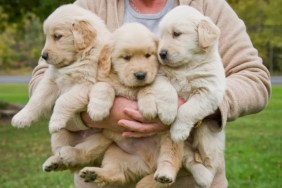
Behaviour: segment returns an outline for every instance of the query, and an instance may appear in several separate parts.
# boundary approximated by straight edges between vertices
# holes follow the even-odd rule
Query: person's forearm
[[[38,62],[38,64],[34,69],[32,73],[32,75],[29,85],[29,96],[31,96],[33,92],[42,78],[43,78],[43,76],[48,67],[48,65],[44,60],[40,58]]]
[[[216,1],[206,1],[207,5],[209,3],[204,13],[211,18],[219,27],[221,31],[220,46],[220,51],[226,72],[227,88],[224,100],[220,108],[223,126],[226,121],[231,121],[241,116],[258,112],[262,110],[267,105],[270,95],[271,90],[269,73],[265,66],[262,64],[262,60],[258,56],[257,50],[253,46],[248,35],[244,24],[237,16],[230,6],[223,0]]]

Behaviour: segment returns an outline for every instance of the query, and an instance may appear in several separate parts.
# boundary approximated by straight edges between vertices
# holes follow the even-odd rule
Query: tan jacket
[[[225,69],[227,80],[227,89],[224,102],[220,107],[222,125],[221,127],[225,126],[226,121],[231,121],[240,116],[259,112],[266,106],[270,97],[271,89],[269,73],[265,66],[262,63],[262,59],[258,56],[258,52],[253,46],[247,33],[246,28],[243,22],[226,2],[225,0],[175,0],[175,5],[183,4],[195,7],[205,15],[211,18],[221,30],[220,44],[219,46]],[[124,6],[124,0],[78,0],[74,3],[94,12],[102,18],[106,23],[111,32],[123,24]],[[41,78],[48,65],[43,62],[39,61],[39,65],[34,69],[32,79],[30,83],[30,95]]]

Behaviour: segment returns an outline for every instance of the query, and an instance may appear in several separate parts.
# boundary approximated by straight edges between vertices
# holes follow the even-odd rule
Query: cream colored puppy
[[[160,31],[161,37],[159,45],[159,59],[162,65],[160,68],[160,74],[168,78],[177,91],[178,95],[187,101],[179,108],[177,117],[170,130],[173,141],[182,141],[186,140],[195,124],[214,112],[219,106],[223,99],[225,91],[225,74],[223,65],[218,50],[218,42],[220,34],[219,28],[208,18],[192,7],[186,6],[179,6],[174,9],[165,16],[160,24]],[[224,133],[214,134],[209,129],[206,121],[200,127],[194,129],[193,140],[193,145],[186,144],[184,160],[184,165],[190,170],[198,184],[202,187],[209,187],[213,179],[217,166],[219,156],[223,156],[224,144]],[[194,162],[194,151],[199,151],[201,158],[197,161],[202,161],[207,168],[200,164]]]
[[[170,124],[174,121],[177,111],[177,94],[172,86],[163,87],[163,81],[156,78],[158,70],[159,64],[157,56],[157,41],[153,34],[143,25],[136,23],[131,23],[122,26],[113,33],[111,43],[101,52],[101,62],[99,61],[98,77],[100,82],[96,86],[100,85],[98,90],[94,91],[93,95],[95,99],[102,99],[92,101],[93,108],[91,113],[95,118],[101,114],[100,109],[106,108],[103,104],[105,100],[111,98],[106,94],[113,88],[116,95],[121,96],[138,101],[138,108],[146,119],[153,119],[158,115],[161,121],[165,124]],[[120,133],[114,132],[110,130],[104,130],[103,134],[110,140],[114,141],[116,144],[111,145],[107,150],[104,156],[101,167],[86,167],[80,171],[80,176],[88,182],[91,181],[101,185],[105,185],[109,184],[116,185],[120,185],[139,180],[148,174],[152,174],[151,179],[156,186],[166,186],[174,182],[175,179],[182,162],[183,145],[179,145],[172,142],[169,135],[169,131],[154,137],[137,139],[123,138]],[[137,187],[148,187],[142,183],[137,185]],[[121,149],[130,146],[127,152]],[[100,89],[104,87],[104,91]]]
[[[87,154],[91,151],[94,140],[89,139],[74,148],[69,145],[74,145],[78,141],[70,131],[78,131],[85,128],[78,123],[74,124],[66,124],[76,113],[86,109],[89,99],[89,94],[92,87],[96,82],[97,66],[98,57],[102,48],[110,36],[110,34],[102,20],[91,12],[72,4],[68,5],[64,5],[58,8],[45,20],[43,28],[46,38],[45,46],[42,51],[42,58],[49,66],[27,104],[22,110],[13,117],[12,122],[12,126],[20,128],[29,126],[40,118],[47,112],[52,112],[49,124],[49,130],[52,135],[52,149],[55,155],[48,159],[43,166],[45,171],[55,170],[86,163],[92,160],[89,156],[82,155],[82,151]],[[97,138],[101,143],[103,139]]]

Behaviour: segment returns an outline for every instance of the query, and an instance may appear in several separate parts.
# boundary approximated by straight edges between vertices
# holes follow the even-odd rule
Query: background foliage
[[[0,70],[6,70],[25,67],[28,66],[33,68],[36,64],[44,43],[44,39],[42,29],[42,24],[45,18],[57,7],[62,4],[71,3],[75,0],[35,0],[31,1],[11,0],[0,0],[0,54]],[[282,0],[227,0],[237,13],[242,20],[246,23],[248,32],[255,46],[259,51],[260,55],[263,59],[265,65],[269,68],[271,72],[282,72],[282,18]]]

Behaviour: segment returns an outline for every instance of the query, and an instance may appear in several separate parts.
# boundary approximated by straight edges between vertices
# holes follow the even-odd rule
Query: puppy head
[[[118,77],[121,83],[128,87],[134,87],[143,86],[149,84],[153,82],[156,76],[158,68],[159,63],[157,57],[157,39],[152,32],[151,32],[144,26],[140,24],[136,23],[130,23],[125,25],[124,25],[115,31],[112,35],[112,39],[110,45],[107,45],[102,51],[100,58],[100,62],[99,69],[104,71],[104,75],[110,72],[113,72],[118,75]]]
[[[66,66],[73,63],[78,59],[82,52],[88,50],[95,45],[97,32],[95,28],[89,18],[89,11],[83,9],[75,5],[69,4],[71,5],[64,5],[56,9],[45,21],[43,27],[44,33],[46,37],[45,45],[42,51],[42,58],[45,59],[48,64],[51,64],[57,67],[61,67]],[[93,17],[93,14],[90,15]]]
[[[168,13],[162,20],[160,24],[160,28],[161,38],[159,45],[158,53],[160,62],[169,66],[180,66],[184,64],[188,64],[194,63],[195,58],[200,56],[202,57],[212,48],[217,46],[218,41],[220,33],[219,29],[209,18],[204,16],[200,12],[193,8],[188,6],[178,6]]]

